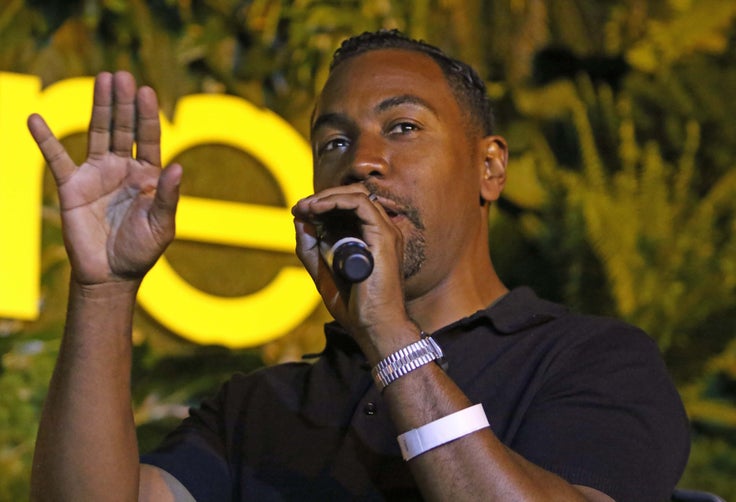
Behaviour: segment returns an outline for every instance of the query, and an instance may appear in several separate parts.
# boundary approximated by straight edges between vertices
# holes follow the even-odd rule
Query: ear
[[[499,136],[486,136],[481,141],[483,161],[480,171],[480,197],[483,205],[488,202],[494,201],[498,199],[505,185],[508,156],[508,149],[505,139]]]

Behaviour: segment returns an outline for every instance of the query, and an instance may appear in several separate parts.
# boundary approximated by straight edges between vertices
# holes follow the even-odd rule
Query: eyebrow
[[[425,100],[415,95],[406,94],[404,95],[394,96],[386,99],[377,104],[374,108],[375,113],[381,113],[394,108],[404,105],[412,105],[421,107],[429,111],[436,116],[437,114],[434,108]],[[311,129],[311,135],[320,128],[327,125],[331,125],[342,128],[346,128],[353,124],[348,117],[341,113],[327,113],[319,116],[314,120]]]
[[[323,114],[316,118],[313,123],[310,132],[312,135],[321,127],[329,125],[344,129],[351,125],[351,121],[343,113],[326,113],[328,114]]]
[[[383,112],[396,107],[408,104],[419,106],[426,109],[436,116],[437,114],[434,108],[425,100],[415,95],[410,94],[406,94],[388,98],[380,102],[373,110],[377,112]]]

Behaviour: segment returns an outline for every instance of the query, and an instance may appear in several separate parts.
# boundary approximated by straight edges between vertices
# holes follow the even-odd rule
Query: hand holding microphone
[[[317,226],[317,231],[320,252],[323,258],[335,275],[350,283],[358,283],[369,277],[373,270],[374,262],[373,257],[367,245],[361,238],[360,220],[352,210],[344,210],[336,209],[324,215]]]

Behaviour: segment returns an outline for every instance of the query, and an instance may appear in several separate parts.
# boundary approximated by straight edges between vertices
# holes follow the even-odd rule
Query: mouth
[[[382,196],[376,196],[375,200],[384,210],[388,216],[392,219],[394,219],[404,215],[405,211],[398,204],[392,200]]]
[[[384,206],[382,206],[387,215],[392,219],[398,217],[402,215],[403,214],[390,208],[388,208]]]
[[[419,230],[424,230],[424,224],[417,208],[413,205],[409,199],[405,199],[392,193],[385,189],[369,182],[365,182],[365,186],[371,195],[371,199],[382,207],[393,223],[398,224],[404,220],[408,220],[412,226]]]

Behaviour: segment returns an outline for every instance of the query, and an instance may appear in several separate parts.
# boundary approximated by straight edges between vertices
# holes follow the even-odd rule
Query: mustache
[[[424,230],[425,227],[418,209],[409,198],[399,196],[390,192],[390,191],[378,186],[370,180],[363,183],[363,184],[370,193],[391,201],[395,204],[397,212],[404,216],[419,230]]]

